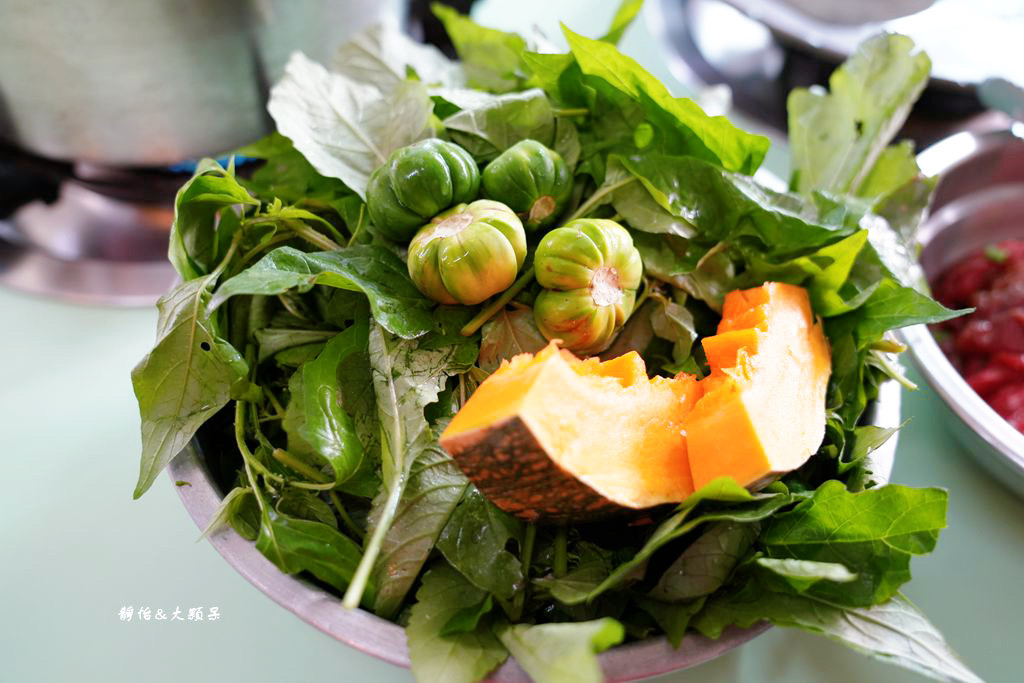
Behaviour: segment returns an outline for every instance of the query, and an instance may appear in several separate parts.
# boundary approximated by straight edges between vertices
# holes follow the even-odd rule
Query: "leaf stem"
[[[265,390],[264,395],[267,396],[274,408],[276,413],[283,416],[286,411],[284,407],[274,393],[269,388]]]
[[[512,610],[509,616],[514,623],[521,619],[523,610],[530,585],[529,573],[532,561],[532,556],[535,543],[536,531],[536,525],[532,524],[528,524],[526,528],[521,555],[521,561],[524,580],[523,588],[515,595],[512,605]]]
[[[235,436],[237,446],[247,467],[251,466],[265,478],[281,485],[287,484],[294,487],[308,490],[323,491],[333,489],[333,483],[313,483],[297,481],[288,481],[283,477],[272,472],[256,457],[248,447],[245,441],[245,407],[248,402],[244,401],[236,401],[235,424]]]
[[[246,443],[246,436],[245,415],[247,401],[236,401],[234,428],[236,443],[247,469],[251,466],[266,478],[270,479],[281,484],[285,482],[284,478],[269,471],[255,456],[248,447]]]
[[[321,472],[294,457],[291,453],[281,448],[274,448],[271,453],[275,460],[314,482],[321,483],[325,483],[331,479]]]
[[[882,352],[874,351],[873,353],[879,364],[889,377],[896,381],[907,390],[914,391],[918,389],[917,385],[904,375],[900,367],[889,359],[887,355]]]
[[[383,541],[391,526],[399,505],[408,471],[404,458],[396,457],[399,467],[388,477],[387,486],[388,494],[356,570],[343,598],[342,605],[350,609],[356,609],[361,602],[372,570],[383,545]],[[389,426],[381,425],[382,462],[389,457],[389,444],[394,444],[396,448],[406,448],[404,428],[397,414],[391,416]],[[389,385],[392,395],[391,400],[397,404],[393,382]],[[385,428],[390,430],[390,440],[384,432]],[[404,453],[404,457],[409,457],[409,453]]]
[[[362,229],[364,223],[363,219],[365,210],[365,204],[361,204],[356,227],[347,243],[347,246],[352,246],[357,238]]]
[[[584,116],[590,113],[590,109],[583,107],[576,108],[556,108],[552,110],[553,115],[557,117],[567,117]]]
[[[462,336],[471,336],[485,323],[502,309],[521,291],[533,281],[535,269],[531,266],[525,270],[519,278],[504,292],[496,299],[482,310],[459,331]]]
[[[643,289],[639,297],[634,301],[633,312],[638,311],[645,302],[654,295],[652,283],[645,277],[642,279]],[[659,298],[664,299],[659,296]]]
[[[243,255],[239,262],[243,265],[253,260],[261,252],[267,249],[292,239],[295,235],[290,231],[282,231],[263,244],[260,244],[252,248]]]
[[[593,208],[601,203],[605,196],[626,185],[637,180],[633,175],[618,182],[600,188],[583,203],[577,209],[567,220],[567,222],[583,217]]]
[[[907,347],[903,344],[893,339],[886,338],[870,344],[869,348],[874,351],[889,353],[901,353],[906,350]]]
[[[556,532],[554,547],[553,574],[555,578],[560,578],[567,573],[568,565],[567,540],[567,529],[565,525],[559,525]]]
[[[288,295],[292,292],[283,292],[276,295],[278,300],[288,313],[300,320],[309,321],[309,318],[297,309],[294,305],[288,298]]]
[[[242,234],[242,230],[237,230],[234,234],[225,255],[211,275],[213,275],[213,280],[216,280],[223,273],[236,251],[241,240]]]
[[[344,595],[342,603],[344,607],[351,609],[357,608],[361,601],[369,579],[370,574],[382,547],[383,541],[390,527],[396,513],[404,486],[396,485],[391,487],[384,507],[371,536],[364,549],[363,555],[350,584]]]
[[[327,251],[339,251],[343,248],[334,241],[310,227],[299,221],[290,221],[288,224],[295,234],[309,242],[315,246]]]
[[[366,534],[357,526],[348,514],[340,498],[336,492],[331,489],[328,494],[343,524],[358,540],[362,541]]]

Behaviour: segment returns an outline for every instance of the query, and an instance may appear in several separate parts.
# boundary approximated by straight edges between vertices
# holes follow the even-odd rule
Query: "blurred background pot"
[[[77,303],[131,306],[150,306],[176,279],[165,257],[175,191],[190,177],[195,159],[220,154],[259,138],[274,128],[265,108],[270,86],[278,79],[291,52],[299,49],[316,61],[327,62],[335,50],[357,32],[388,16],[403,17],[406,4],[395,0],[307,0],[235,0],[115,2],[110,0],[72,3],[49,0],[0,0],[0,197],[0,285]]]
[[[272,128],[264,107],[269,87],[280,75],[289,53],[298,48],[317,61],[324,61],[347,38],[375,21],[395,3],[372,0],[321,0],[297,3],[280,0],[207,0],[200,2],[94,0],[85,4],[47,0],[0,0],[0,129],[0,137],[22,149],[52,159],[126,166],[156,166],[222,152],[260,137]]]

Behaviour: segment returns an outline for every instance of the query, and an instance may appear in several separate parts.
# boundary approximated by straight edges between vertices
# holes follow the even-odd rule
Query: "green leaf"
[[[698,234],[693,225],[683,218],[674,215],[660,206],[648,190],[640,182],[625,182],[612,192],[612,203],[615,210],[631,228],[648,233],[672,235],[689,239]],[[620,169],[627,173],[613,156],[609,162],[606,174],[605,186],[620,184],[624,176],[620,174]]]
[[[471,488],[455,510],[441,534],[437,546],[449,563],[475,585],[502,600],[510,600],[517,591],[522,589],[524,576],[522,566],[518,558],[506,549],[510,540],[522,545],[523,527],[522,522],[501,511],[491,503],[475,488]]]
[[[627,28],[631,25],[641,9],[643,5],[643,0],[621,0],[607,32],[600,40],[615,45],[620,41]]]
[[[443,634],[445,628],[455,616],[486,601],[486,593],[472,585],[456,571],[443,563],[437,564],[426,573],[411,610],[406,632],[413,675],[418,683],[475,683],[483,678],[506,659],[508,652],[491,630],[488,620],[481,621],[475,631]]]
[[[362,552],[357,544],[334,528],[320,522],[293,518],[278,513],[272,509],[266,509],[255,546],[284,573],[292,574],[307,571],[340,591],[344,591],[348,587]],[[372,585],[367,593],[372,594]]]
[[[714,593],[725,583],[740,560],[744,558],[750,549],[760,530],[759,524],[728,521],[713,524],[679,555],[664,573],[648,595],[657,600],[667,602],[688,601]]]
[[[586,108],[595,110],[597,91],[583,82],[583,74],[572,54],[525,52],[522,57],[531,72],[529,84],[543,89],[553,101],[569,106]]]
[[[688,602],[678,602],[668,603],[644,597],[637,598],[637,605],[645,612],[650,615],[664,632],[667,639],[674,648],[679,649],[688,630],[689,625],[695,615],[702,609],[707,596]]]
[[[459,111],[445,118],[443,122],[450,137],[473,155],[479,161],[488,161],[521,140],[528,139],[536,140],[550,147],[555,143],[556,124],[554,115],[547,97],[538,89],[499,95],[491,95],[471,90],[442,90],[434,92],[458,107]]]
[[[552,575],[545,576],[534,580],[533,584],[548,591],[553,598],[565,605],[576,605],[585,602],[589,596],[612,572],[611,553],[592,543],[582,542],[578,545],[579,560],[575,567],[563,576],[557,578]]]
[[[762,557],[756,560],[757,566],[765,569],[785,580],[792,589],[799,593],[804,593],[812,586],[820,581],[827,581],[835,583],[848,583],[857,579],[857,574],[852,572],[846,567],[839,563],[792,559],[782,559]]]
[[[352,418],[344,410],[338,379],[338,367],[346,358],[366,348],[368,336],[368,322],[362,320],[334,336],[315,359],[304,364],[295,375],[301,374],[302,396],[293,395],[287,409],[291,411],[296,404],[301,405],[302,420],[298,430],[299,436],[310,445],[318,456],[326,461],[333,473],[333,480],[336,486],[342,484],[357,472],[364,455],[362,445],[356,433]]]
[[[338,527],[337,519],[330,505],[315,494],[306,490],[289,487],[283,491],[275,506],[278,513],[293,518],[317,522],[336,528]]]
[[[641,254],[646,274],[669,284],[687,294],[708,304],[713,309],[720,312],[726,292],[737,288],[736,267],[727,244],[721,243],[709,248],[670,235],[658,236],[640,232],[633,232],[634,245]]]
[[[481,26],[457,11],[440,3],[433,3],[430,8],[443,24],[462,63],[470,86],[501,93],[520,89],[526,74],[522,56],[526,49],[526,42],[516,34]]]
[[[711,482],[688,498],[679,511],[661,523],[648,538],[644,545],[632,558],[621,564],[588,596],[588,600],[593,600],[604,592],[617,586],[641,566],[658,550],[670,542],[685,535],[704,523],[716,521],[757,522],[772,516],[780,509],[794,502],[794,498],[787,494],[760,494],[756,497],[729,478],[719,478]],[[700,502],[705,500],[744,503],[709,512],[690,519],[690,514]]]
[[[256,330],[253,334],[258,347],[257,362],[261,363],[283,351],[300,347],[314,347],[318,349],[314,357],[319,354],[326,342],[335,336],[337,332],[333,330],[309,330],[265,327]]]
[[[221,500],[198,540],[204,539],[229,525],[231,520],[237,513],[244,503],[246,498],[252,496],[252,489],[247,486],[236,486]]]
[[[171,228],[168,257],[178,273],[187,281],[210,273],[216,263],[215,240],[218,213],[225,208],[240,205],[259,205],[259,201],[252,197],[235,178],[232,171],[226,170],[213,160],[206,159],[201,162],[192,178],[179,189],[175,198],[174,218]]]
[[[980,679],[963,664],[938,631],[913,604],[900,594],[879,605],[861,608],[845,608],[814,596],[765,591],[754,585],[739,594],[728,594],[712,599],[693,622],[696,628],[707,637],[718,638],[726,626],[733,624],[746,628],[766,619],[778,626],[797,628],[822,635],[878,660],[906,668],[934,679],[967,683],[982,683]]]
[[[464,608],[454,614],[442,628],[441,635],[445,636],[476,631],[480,628],[482,619],[493,609],[493,596],[487,595],[483,601],[476,605]]]
[[[899,285],[917,290],[923,294],[927,293],[928,287],[923,271],[917,259],[917,242],[904,240],[883,218],[868,213],[860,220],[860,225],[867,230],[870,249],[866,249],[859,265],[867,263],[870,267],[878,265]]]
[[[339,385],[341,390],[343,408],[353,419],[354,426],[364,451],[364,457],[359,471],[341,486],[342,491],[369,499],[376,497],[381,489],[381,481],[379,472],[381,461],[381,433],[372,378],[371,364],[367,348],[341,361],[338,370]]]
[[[409,279],[406,266],[393,252],[379,246],[361,245],[334,252],[320,252],[308,253],[286,246],[271,251],[255,264],[226,281],[219,287],[210,303],[210,309],[216,308],[230,297],[241,294],[278,294],[294,288],[303,293],[318,284],[361,292],[367,296],[374,319],[389,331],[407,339],[418,337],[433,328],[431,312],[435,304],[422,296]]]
[[[132,382],[140,410],[142,446],[139,478],[134,493],[134,498],[140,497],[172,458],[186,446],[200,426],[231,400],[233,390],[247,382],[248,367],[245,361],[229,343],[217,335],[212,322],[206,313],[209,289],[215,281],[215,274],[184,282],[159,300],[157,305],[159,313],[157,341],[153,349],[132,371]]]
[[[633,60],[623,55],[611,44],[586,38],[562,27],[571,51],[583,73],[593,81],[593,86],[606,92],[610,90],[635,102],[642,107],[650,124],[664,137],[657,143],[667,152],[692,156],[732,171],[751,174],[759,167],[770,144],[767,138],[745,132],[735,127],[724,117],[708,117],[693,101],[672,96],[665,87]]]
[[[462,86],[466,80],[461,65],[447,58],[442,52],[432,45],[417,42],[399,29],[394,21],[386,20],[362,31],[338,49],[329,65],[332,71],[345,76],[356,82],[375,86],[385,91],[394,89],[406,81],[409,68],[414,69],[418,80],[429,85],[440,85],[454,87]]]
[[[911,555],[928,553],[934,548],[939,532],[946,524],[947,493],[938,489],[918,489],[889,485],[854,493],[848,492],[842,482],[829,479],[813,495],[790,512],[775,515],[758,540],[770,557],[842,564],[857,575],[856,580],[839,586],[819,584],[811,589],[816,595],[841,605],[866,606],[882,602],[896,595],[901,585],[910,579],[909,563]]]
[[[369,337],[369,354],[381,441],[381,471],[384,486],[375,500],[371,516],[375,520],[360,563],[359,572],[344,600],[346,607],[354,608],[360,601],[364,583],[376,566],[386,538],[398,512],[416,461],[437,444],[424,415],[425,406],[436,401],[453,369],[451,365],[459,359],[460,347],[450,346],[437,349],[420,349],[416,342],[393,337],[378,325],[373,325]]]
[[[889,330],[916,324],[929,324],[951,319],[968,312],[964,310],[952,310],[943,306],[926,295],[912,288],[899,285],[890,278],[882,279],[861,306],[849,314],[856,323],[855,329],[858,341],[862,346],[869,344],[879,339]]]
[[[407,485],[388,531],[382,542],[380,555],[373,574],[377,592],[373,607],[373,612],[386,618],[393,617],[400,609],[410,588],[436,544],[442,530],[448,522],[453,511],[469,485],[468,480],[451,458],[435,445],[425,450],[412,465]],[[377,524],[377,516],[383,511],[383,501],[375,501],[370,522],[371,527]]]
[[[702,242],[710,244],[725,241],[753,241],[761,255],[784,255],[825,244],[855,231],[861,214],[833,201],[808,201],[796,195],[769,190],[745,175],[727,172],[698,158],[667,156],[658,152],[617,158],[629,172],[636,176],[659,205],[673,215],[684,219],[696,228]]]
[[[829,317],[848,312],[861,305],[872,290],[854,286],[846,286],[852,269],[868,240],[868,230],[859,230],[852,234],[822,247],[812,253],[775,263],[763,260],[756,255],[748,254],[748,269],[743,279],[750,284],[766,281],[777,281],[807,287],[815,313],[824,317]],[[872,283],[877,286],[877,280]]]
[[[685,306],[675,301],[663,298],[658,298],[656,306],[649,316],[654,334],[673,343],[673,362],[678,365],[690,357],[693,344],[698,336],[693,315]]]
[[[572,121],[564,117],[557,117],[555,123],[555,137],[552,149],[560,154],[570,170],[575,169],[581,154],[581,145],[577,128]]]
[[[604,680],[596,655],[608,648],[621,642],[625,636],[625,630],[620,622],[608,617],[592,621],[544,624],[532,626],[523,624],[512,625],[497,629],[500,640],[519,664],[536,683],[599,683]]]
[[[497,369],[502,361],[521,353],[534,353],[544,348],[549,343],[537,328],[533,318],[533,311],[528,307],[514,304],[509,308],[505,308],[483,326],[478,362],[481,369],[489,374]]]
[[[844,64],[831,74],[829,94],[818,88],[793,90],[788,97],[789,133],[796,189],[803,192],[824,191],[851,193],[861,186],[886,146],[902,125],[915,101],[927,83],[931,66],[928,56],[922,52],[915,53],[913,41],[903,35],[881,34],[865,40]]]
[[[839,473],[844,473],[863,462],[873,451],[880,447],[903,426],[905,422],[897,427],[885,428],[873,425],[863,425],[855,427],[847,437],[846,452],[839,465]]]
[[[873,212],[885,220],[905,244],[913,243],[924,214],[928,207],[938,181],[938,177],[927,178],[919,175],[875,202]]]
[[[917,163],[913,141],[907,140],[885,147],[856,191],[857,196],[877,201],[901,188],[919,176],[921,172]]]
[[[292,144],[290,140],[276,131],[255,142],[234,151],[235,155],[266,160],[248,179],[239,179],[241,184],[268,202],[276,198],[288,204],[317,202],[332,205],[338,203],[345,197],[357,197],[340,180],[321,175]]]
[[[428,136],[430,132],[428,125],[432,102],[424,85],[418,82],[405,82],[384,93],[377,85],[359,82],[348,76],[330,73],[321,65],[308,59],[300,52],[294,52],[288,62],[283,75],[271,90],[268,109],[280,133],[291,139],[296,149],[323,175],[339,179],[363,199],[372,170],[385,162],[390,152]]]

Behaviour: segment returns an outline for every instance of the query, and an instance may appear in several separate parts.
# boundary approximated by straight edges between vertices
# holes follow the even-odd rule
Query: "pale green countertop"
[[[197,681],[277,681],[409,682],[411,674],[339,644],[276,605],[241,578],[199,535],[165,475],[139,502],[130,498],[137,474],[139,448],[138,417],[128,373],[152,343],[156,317],[153,310],[117,310],[71,306],[0,290],[0,417],[3,458],[0,515],[0,681]],[[973,669],[987,681],[1021,681],[1019,637],[1024,633],[1024,505],[974,464],[941,423],[945,418],[938,398],[926,388],[904,396],[904,415],[913,418],[901,434],[893,480],[908,485],[946,487],[950,492],[949,526],[932,555],[916,559],[906,593],[924,610]],[[706,665],[652,680],[672,682],[720,683],[918,681],[921,677],[875,662],[816,636],[775,628],[750,643]],[[531,0],[514,3],[520,17],[547,6],[584,32],[598,33],[606,17],[589,15],[582,2],[542,3]],[[623,46],[664,80],[670,78],[643,26],[629,33]],[[171,613],[180,608],[183,621],[140,621],[139,607]],[[219,620],[188,621],[189,608],[219,608]],[[509,11],[489,1],[480,10],[481,21]],[[131,622],[119,619],[122,606],[135,610]]]

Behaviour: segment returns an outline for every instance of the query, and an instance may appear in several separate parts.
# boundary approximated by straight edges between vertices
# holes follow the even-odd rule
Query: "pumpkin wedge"
[[[440,442],[479,489],[497,506],[530,521],[589,521],[627,510],[679,502],[717,477],[731,477],[743,486],[757,489],[780,474],[798,468],[816,451],[824,436],[826,391],[831,368],[830,352],[820,323],[815,321],[805,289],[795,286],[768,282],[760,287],[730,292],[725,298],[723,316],[715,335],[702,340],[711,373],[699,382],[690,375],[648,378],[643,360],[634,352],[602,362],[595,358],[582,360],[552,344],[535,355],[520,354],[507,361],[478,388],[442,433]]]
[[[701,341],[712,372],[701,381],[703,397],[684,419],[693,484],[698,488],[721,475],[734,478],[741,486],[757,488],[779,475],[799,467],[819,448],[824,436],[826,391],[831,369],[830,351],[820,323],[815,322],[806,290],[791,284],[767,283],[760,287],[730,292],[725,298],[722,319],[715,335]]]
[[[553,343],[535,355],[520,354],[505,362],[481,384],[443,432],[439,441],[483,494],[500,508],[529,521],[588,521],[621,512],[623,508],[639,509],[683,500],[693,492],[682,421],[701,393],[695,377],[648,378],[643,360],[635,351],[601,363],[597,358],[581,360]]]

